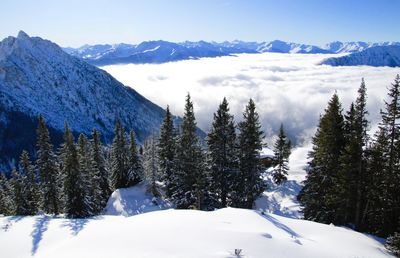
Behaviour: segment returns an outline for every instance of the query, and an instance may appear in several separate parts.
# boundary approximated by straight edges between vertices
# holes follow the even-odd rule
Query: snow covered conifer
[[[226,207],[231,204],[234,188],[234,181],[238,173],[238,154],[237,150],[235,126],[232,115],[230,114],[227,100],[224,98],[217,111],[214,115],[214,120],[209,134],[207,140],[209,155],[208,161],[211,172],[211,191],[217,195],[219,207]]]
[[[5,174],[0,172],[0,214],[2,214],[6,216],[13,215],[14,209],[13,195],[12,188],[10,182],[11,181],[6,178]]]
[[[12,171],[11,185],[13,192],[12,199],[13,197],[13,214],[16,215],[27,215],[26,204],[27,204],[23,193],[23,181],[22,177],[15,168]]]
[[[338,194],[339,189],[337,187],[338,172],[340,168],[340,158],[345,144],[344,131],[344,122],[341,105],[336,92],[329,102],[324,114],[320,119],[317,131],[312,140],[313,146],[312,150],[309,154],[310,161],[304,186],[300,192],[298,198],[303,207],[304,217],[306,219],[324,223],[337,223],[337,213],[339,205]]]
[[[239,123],[239,134],[238,138],[239,144],[239,156],[240,176],[237,185],[237,190],[238,194],[235,201],[237,206],[245,208],[252,208],[254,200],[264,191],[264,184],[261,177],[262,169],[259,163],[260,152],[262,148],[263,133],[254,101],[251,98],[243,114],[244,120]]]
[[[80,164],[78,156],[78,152],[75,145],[73,136],[67,124],[65,124],[64,140],[64,144],[62,150],[62,163],[63,161],[62,171],[64,178],[64,184],[65,208],[65,212],[68,217],[73,218],[80,218],[89,216],[91,213],[91,208],[88,202],[86,192],[86,188],[88,187],[85,183],[84,176],[80,170]]]
[[[24,150],[21,155],[19,165],[20,173],[23,174],[22,188],[23,196],[25,200],[26,204],[26,215],[35,215],[38,211],[38,199],[39,197],[37,181],[35,170],[30,160],[28,152]]]
[[[109,197],[110,197],[111,191],[109,186],[108,177],[108,172],[105,165],[104,155],[102,151],[102,147],[100,133],[95,129],[93,129],[92,136],[91,151],[90,155],[91,163],[91,174],[93,182],[92,185],[94,194],[93,199],[94,197],[94,212],[99,213],[105,207]]]
[[[153,135],[146,140],[144,144],[143,155],[143,159],[144,175],[146,180],[149,185],[149,189],[154,196],[159,196],[160,194],[158,190],[157,183],[159,176],[157,145],[157,141],[154,135]]]
[[[143,173],[143,166],[139,155],[137,146],[136,142],[136,138],[135,134],[133,130],[131,130],[130,133],[130,138],[128,156],[129,154],[128,161],[128,186],[133,186],[140,182],[141,181],[141,177]]]
[[[128,156],[128,151],[126,143],[125,131],[121,122],[122,121],[117,120],[115,127],[115,136],[112,144],[111,153],[111,185],[113,190],[126,187],[129,185]]]
[[[280,184],[286,181],[289,168],[288,163],[289,157],[291,153],[291,144],[290,140],[288,140],[283,128],[283,124],[281,124],[279,131],[278,138],[275,143],[274,148],[274,154],[276,161],[276,165],[274,168],[272,176],[273,176],[273,179],[276,184]]]
[[[46,213],[53,214],[59,214],[60,210],[59,196],[60,196],[58,184],[59,174],[58,168],[55,161],[55,156],[53,151],[53,147],[50,141],[50,137],[49,132],[46,126],[44,118],[40,115],[38,119],[37,138],[37,158],[36,162],[40,177],[41,210]]]
[[[161,175],[165,185],[166,191],[166,195],[169,199],[171,197],[176,186],[174,176],[174,164],[176,156],[176,131],[174,127],[172,114],[171,114],[168,105],[166,109],[166,114],[163,122],[160,129],[160,137],[158,143],[158,150],[159,166]]]
[[[186,98],[185,110],[181,127],[181,132],[177,146],[177,159],[178,163],[176,167],[176,178],[177,188],[173,194],[173,198],[178,208],[187,208],[202,209],[202,203],[203,205],[206,178],[204,164],[204,157],[200,146],[198,137],[196,133],[196,123],[193,109],[193,105],[189,93]]]

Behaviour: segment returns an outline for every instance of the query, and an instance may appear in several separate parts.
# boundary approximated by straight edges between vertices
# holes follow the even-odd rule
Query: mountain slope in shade
[[[0,164],[11,162],[20,154],[22,148],[26,148],[32,153],[34,148],[37,117],[40,113],[44,116],[56,142],[60,141],[65,120],[75,133],[82,132],[88,135],[94,127],[102,133],[104,140],[109,142],[113,135],[114,125],[117,119],[121,120],[127,129],[134,129],[139,139],[143,139],[151,133],[157,132],[164,115],[164,110],[151,102],[132,89],[123,85],[106,72],[66,53],[54,43],[37,37],[30,37],[23,32],[19,32],[18,37],[9,37],[0,42]]]
[[[324,64],[334,66],[355,66],[362,65],[373,66],[380,67],[378,66],[400,67],[400,46],[392,45],[394,46],[380,46],[372,47],[360,52],[353,53],[349,55],[340,57],[335,57],[329,58],[324,60],[321,64]]]

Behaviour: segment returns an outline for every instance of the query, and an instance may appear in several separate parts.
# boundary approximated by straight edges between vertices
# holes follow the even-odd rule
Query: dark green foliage
[[[238,150],[236,142],[236,136],[235,127],[232,115],[229,114],[229,109],[227,100],[224,98],[217,111],[214,115],[214,118],[210,132],[207,139],[208,149],[208,165],[211,172],[211,186],[210,190],[217,196],[218,200],[217,207],[226,207],[232,204],[232,198],[234,194],[235,186],[235,180],[238,176],[239,169],[238,164]]]
[[[173,198],[177,208],[187,208],[202,209],[205,192],[206,180],[204,161],[204,156],[200,146],[198,137],[196,133],[196,123],[193,108],[193,103],[191,102],[190,95],[188,95],[186,101],[185,110],[181,127],[181,133],[178,140],[176,158],[177,156],[176,172],[175,181],[177,185],[176,189],[173,194]]]
[[[158,143],[158,150],[159,166],[161,175],[165,185],[165,192],[167,197],[170,198],[176,189],[174,170],[176,154],[176,131],[174,127],[172,114],[171,114],[168,106],[167,105],[166,114],[160,129],[160,135]]]
[[[12,197],[13,199],[13,209],[12,213],[15,215],[27,215],[26,204],[27,204],[25,198],[24,200],[23,185],[23,181],[22,176],[18,173],[16,169],[13,169],[12,173],[11,184],[11,188],[13,191]]]
[[[91,171],[90,173],[93,181],[92,184],[93,211],[96,214],[100,213],[105,207],[108,199],[111,193],[108,180],[108,171],[106,170],[104,156],[102,148],[100,133],[94,128],[92,134],[91,151],[90,155],[91,165]]]
[[[278,138],[275,143],[274,148],[275,163],[275,167],[272,174],[274,182],[277,184],[280,184],[286,181],[289,168],[288,163],[289,157],[291,153],[291,141],[287,139],[283,127],[283,125],[281,124],[278,136]]]
[[[79,147],[79,155],[74,142],[74,138],[67,124],[65,125],[64,144],[61,151],[62,161],[62,173],[64,177],[64,188],[63,188],[65,199],[65,206],[64,210],[67,216],[71,218],[81,218],[89,216],[91,213],[91,209],[86,191],[87,187],[86,176],[86,160],[82,157],[86,147],[84,138],[80,136]]]
[[[340,157],[345,145],[344,130],[344,123],[341,106],[336,92],[329,102],[324,114],[320,119],[316,134],[312,140],[313,148],[309,155],[310,160],[306,178],[303,188],[299,194],[298,198],[303,208],[304,218],[310,220],[325,223],[336,223],[338,219],[338,215],[337,211],[339,202],[338,195],[339,190],[336,184],[338,180],[338,172],[340,168]]]
[[[39,173],[41,181],[40,180],[41,210],[46,213],[58,215],[60,211],[59,196],[60,196],[58,184],[59,174],[58,168],[55,161],[55,156],[53,152],[53,147],[50,141],[50,136],[43,117],[39,116],[38,122],[37,135],[37,159],[36,163]]]
[[[160,179],[159,174],[158,159],[157,150],[157,146],[158,144],[156,139],[155,136],[152,136],[147,139],[144,144],[143,153],[143,161],[144,173],[144,177],[147,182],[149,186],[149,190],[153,195],[157,197],[161,195],[158,189],[157,182]]]
[[[140,156],[138,152],[138,148],[136,142],[136,138],[135,134],[133,130],[131,130],[130,133],[130,138],[128,156],[129,154],[128,163],[128,186],[133,186],[140,182],[141,181],[141,177],[143,173],[143,167]]]
[[[115,135],[111,151],[111,186],[113,190],[120,188],[128,187],[129,183],[129,178],[128,155],[128,151],[126,142],[125,131],[120,121],[117,121],[115,128]]]
[[[400,216],[400,190],[398,186],[400,179],[400,126],[399,122],[400,114],[400,77],[398,74],[389,90],[388,97],[388,102],[385,102],[385,109],[381,111],[382,121],[377,132],[368,157],[368,169],[369,183],[366,193],[368,197],[365,212],[365,222],[367,230],[378,235],[385,236],[392,234],[399,225],[398,220]]]
[[[22,187],[23,197],[25,200],[25,205],[26,205],[25,209],[26,215],[33,215],[37,214],[38,210],[39,189],[38,190],[37,177],[35,171],[35,169],[30,160],[29,155],[27,151],[23,151],[20,157],[19,167],[20,171],[19,173],[23,175],[22,180]]]
[[[259,120],[259,116],[256,110],[254,101],[251,98],[243,114],[243,121],[239,123],[239,134],[238,139],[240,148],[239,153],[239,162],[240,174],[237,183],[235,201],[234,200],[235,205],[244,208],[252,208],[254,200],[263,192],[265,187],[262,178],[261,178],[263,170],[260,165],[259,162],[260,151],[262,150],[262,141],[264,137]]]
[[[386,247],[394,256],[399,257],[400,257],[400,234],[399,232],[395,232],[394,234],[389,237],[388,238],[386,242]]]
[[[12,186],[11,188],[10,182],[6,177],[4,173],[0,173],[0,214],[2,214],[6,216],[10,215],[14,215],[14,209],[13,207],[14,205],[12,197],[13,195]]]

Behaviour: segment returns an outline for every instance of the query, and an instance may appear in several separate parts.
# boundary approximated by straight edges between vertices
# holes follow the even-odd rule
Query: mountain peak
[[[30,38],[28,34],[21,30],[20,30],[17,36],[18,39],[29,39]]]

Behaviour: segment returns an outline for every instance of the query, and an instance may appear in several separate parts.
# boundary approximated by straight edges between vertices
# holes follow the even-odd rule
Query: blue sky
[[[242,0],[203,0],[199,1],[179,0],[71,0],[67,1],[47,0],[1,0],[0,11],[0,38],[16,34],[21,29],[29,34],[49,39],[63,46],[71,46],[76,47],[84,44],[105,43],[136,43],[146,40],[155,40],[160,39],[178,42],[186,40],[208,40],[221,41],[238,39],[248,41],[265,41],[277,39],[294,42],[320,45],[334,40],[349,41],[400,41],[400,0]]]

